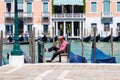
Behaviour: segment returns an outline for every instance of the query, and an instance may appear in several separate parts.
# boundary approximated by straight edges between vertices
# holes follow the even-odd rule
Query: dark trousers
[[[55,52],[52,57],[51,60],[53,60],[60,54],[64,52],[62,51],[56,52],[60,49],[54,46],[53,46],[49,48],[48,51],[49,52],[53,51],[54,49]]]

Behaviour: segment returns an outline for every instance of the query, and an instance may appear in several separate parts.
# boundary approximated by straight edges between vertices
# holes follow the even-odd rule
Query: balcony
[[[52,18],[55,19],[84,19],[85,18],[85,14],[83,13],[55,13]]]
[[[104,23],[109,23],[113,22],[113,16],[112,12],[103,12],[102,15],[101,22]]]
[[[49,12],[42,12],[42,17],[49,17]]]
[[[112,18],[113,17],[112,12],[103,12],[102,14],[102,18]]]
[[[18,17],[21,18],[25,17],[28,18],[32,18],[33,17],[33,13],[23,12],[18,12]],[[5,14],[5,18],[14,18],[14,14],[16,13],[13,12],[6,12]]]
[[[48,17],[45,17],[43,18],[41,23],[44,24],[50,24],[49,19]]]

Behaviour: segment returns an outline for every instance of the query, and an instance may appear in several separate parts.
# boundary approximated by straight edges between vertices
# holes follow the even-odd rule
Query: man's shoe
[[[44,49],[44,52],[48,52],[48,49]]]
[[[53,62],[51,60],[47,60],[46,62]]]

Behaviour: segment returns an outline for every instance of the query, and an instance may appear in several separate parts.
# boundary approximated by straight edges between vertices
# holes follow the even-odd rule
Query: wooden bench
[[[68,43],[66,49],[66,53],[61,53],[59,56],[59,62],[61,62],[61,60],[62,56],[66,56],[67,58],[67,62],[69,62],[69,58],[70,48],[70,43]]]

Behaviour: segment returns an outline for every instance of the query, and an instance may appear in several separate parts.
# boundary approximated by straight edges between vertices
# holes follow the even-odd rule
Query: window
[[[28,24],[26,28],[26,32],[27,30],[29,34],[30,31],[30,27],[32,27],[32,24]]]
[[[6,34],[8,35],[12,35],[13,31],[13,26],[11,25],[6,25]]]
[[[120,23],[117,23],[117,26],[119,32],[120,30]]]
[[[49,22],[49,18],[48,17],[44,17],[42,20],[42,22],[48,24]]]
[[[6,3],[6,6],[7,12],[11,12],[11,3]]]
[[[117,23],[117,32],[120,37],[120,23]]]
[[[44,27],[43,31],[44,29],[44,33],[48,33],[48,25],[44,25],[43,29]]]
[[[18,2],[19,3],[23,3],[23,0],[17,0]]]
[[[91,2],[91,12],[97,12],[97,6],[96,2]]]
[[[54,7],[55,13],[62,13],[62,6],[55,5]]]
[[[18,12],[23,12],[23,0],[18,0]]]
[[[28,2],[30,3],[27,3],[27,13],[32,13],[32,3]]]
[[[110,1],[108,0],[104,0],[103,6],[105,14],[106,12],[110,12]]]
[[[97,25],[96,23],[92,23],[91,26],[92,30],[93,29],[98,26]]]
[[[47,13],[48,11],[48,2],[43,2],[43,13]]]
[[[104,31],[110,31],[110,27],[109,23],[105,23],[104,26]]]
[[[96,26],[96,32],[97,30],[97,23],[92,23],[91,26],[91,34],[94,35],[94,29]]]
[[[120,12],[120,2],[117,2],[117,12]]]

